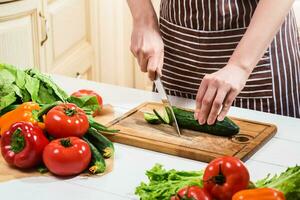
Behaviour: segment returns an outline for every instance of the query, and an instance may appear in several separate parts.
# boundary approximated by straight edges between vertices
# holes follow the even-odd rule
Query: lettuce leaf
[[[50,77],[41,73],[34,69],[30,69],[24,71],[15,67],[11,65],[5,64],[0,64],[0,112],[7,107],[13,104],[19,104],[25,102],[32,101],[36,102],[40,104],[49,104],[54,102],[59,101],[65,102],[68,97],[65,91],[64,91],[55,84]]]
[[[59,100],[65,102],[68,97],[67,93],[63,90],[48,76],[42,73],[35,69],[31,69],[24,71],[33,78],[39,80],[48,91],[48,93],[53,95],[54,97],[55,95],[56,100]],[[41,103],[45,103],[40,99],[39,98],[37,102]]]
[[[290,167],[284,172],[283,172],[279,175],[274,175],[272,178],[270,174],[265,178],[256,182],[255,185],[259,188],[267,187],[276,189],[284,193],[285,196],[287,200],[299,200],[300,198],[300,166],[296,166],[294,167]]]
[[[147,171],[146,174],[149,180],[149,184],[142,182],[137,188],[136,186],[135,194],[139,196],[141,200],[168,200],[181,188],[185,186],[189,186],[196,185],[202,187],[203,185],[202,179],[203,175],[203,171],[177,171],[173,169],[169,170],[164,169],[162,165],[156,164],[153,168]],[[266,187],[276,189],[284,193],[286,200],[300,200],[300,166],[296,166],[288,168],[285,172],[283,172],[279,175],[275,175],[271,177],[270,173],[266,178],[256,181],[254,188],[262,188]]]
[[[90,96],[86,95],[88,96],[84,96],[78,97],[71,96],[66,100],[70,103],[74,103],[75,104],[86,112],[86,114],[91,115],[94,111],[99,110],[101,109],[99,105],[96,97],[94,96]]]
[[[180,189],[185,186],[198,186],[203,187],[202,179],[203,175],[203,170],[199,171],[177,171],[173,169],[169,170],[164,169],[162,165],[156,164],[153,168],[146,172],[146,174],[150,182],[147,184],[143,182],[136,189],[135,194],[139,195],[141,200],[170,200],[171,196],[173,196]]]

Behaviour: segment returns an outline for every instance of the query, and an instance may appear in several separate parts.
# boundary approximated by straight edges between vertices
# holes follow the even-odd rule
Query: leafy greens
[[[34,69],[30,69],[24,71],[15,67],[11,65],[5,64],[0,64],[0,112],[7,107],[13,104],[19,104],[23,102],[32,101],[36,102],[40,104],[47,104],[52,103],[56,101],[60,101],[65,102],[68,97],[68,95],[53,82],[50,77],[41,73]]]
[[[176,193],[179,189],[185,186],[189,186],[196,185],[202,187],[202,181],[203,171],[177,171],[173,169],[169,170],[164,169],[162,165],[156,164],[153,168],[146,172],[146,174],[150,182],[147,184],[142,182],[141,185],[136,188],[135,194],[139,195],[141,200],[170,200],[170,197]]]
[[[202,179],[203,175],[203,170],[197,171],[177,171],[173,169],[169,170],[164,169],[162,165],[156,164],[153,168],[147,171],[146,174],[150,182],[147,184],[143,182],[137,187],[135,193],[139,196],[141,200],[168,200],[181,188],[185,186],[194,186],[194,185],[202,187],[203,185]],[[265,178],[256,182],[255,185],[256,188],[262,188],[267,187],[276,189],[284,193],[286,200],[300,200],[300,166],[296,166],[288,168],[284,173],[283,171],[280,175],[276,175],[272,177],[269,175]]]

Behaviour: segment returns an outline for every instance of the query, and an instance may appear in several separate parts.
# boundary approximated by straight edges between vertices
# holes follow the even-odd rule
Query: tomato
[[[49,134],[55,138],[60,138],[74,136],[78,137],[82,137],[87,131],[89,127],[89,124],[88,119],[84,111],[78,107],[74,104],[70,103],[65,103],[54,107],[47,114],[45,120],[45,126],[46,130]]]
[[[178,191],[176,196],[171,197],[171,200],[212,200],[212,199],[209,194],[204,190],[201,188],[197,186],[188,186],[183,188]]]
[[[87,168],[90,162],[91,158],[91,151],[89,145],[83,140],[79,138],[75,137],[69,137],[67,138],[63,138],[54,140],[49,143],[45,148],[43,154],[43,159],[44,163],[49,170],[54,174],[62,176],[67,176],[79,174]]]
[[[203,178],[204,185],[204,189],[210,193],[212,197],[218,200],[230,200],[235,193],[248,187],[250,176],[249,178],[249,173],[247,169],[244,165],[239,159],[232,157],[222,157],[216,159],[209,163],[205,170]]]
[[[71,96],[79,97],[84,96],[96,96],[98,103],[100,107],[100,109],[96,110],[93,114],[93,116],[95,116],[99,115],[101,110],[103,106],[103,102],[102,98],[99,94],[92,90],[81,89],[83,90],[78,90],[78,91],[73,93]]]

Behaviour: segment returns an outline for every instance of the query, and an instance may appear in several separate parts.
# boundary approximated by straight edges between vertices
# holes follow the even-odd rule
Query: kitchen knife
[[[180,130],[174,113],[172,107],[172,106],[165,91],[164,87],[161,80],[159,76],[157,76],[155,81],[154,79],[154,81],[155,85],[157,90],[158,90],[158,92],[161,97],[162,102],[164,106],[166,106],[170,108],[171,114],[174,120],[173,124],[172,124],[176,131],[179,137],[180,136],[181,136]]]

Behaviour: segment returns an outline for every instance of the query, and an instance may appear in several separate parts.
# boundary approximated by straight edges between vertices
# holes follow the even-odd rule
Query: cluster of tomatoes
[[[248,170],[240,160],[234,157],[222,157],[216,159],[209,163],[204,172],[203,181],[203,188],[196,186],[188,186],[183,188],[179,190],[175,196],[171,197],[171,200],[185,200],[189,199],[198,200],[248,200],[259,199],[280,200],[284,200],[285,198],[282,192],[271,188],[246,189],[249,187],[250,179]]]
[[[11,125],[9,129],[2,135],[1,142],[1,153],[8,164],[22,169],[35,167],[43,162],[49,171],[57,175],[62,175],[62,176],[79,174],[87,168],[91,160],[92,153],[88,143],[81,139],[89,128],[89,121],[87,116],[82,109],[71,103],[62,103],[49,110],[44,118],[45,128],[45,132],[37,125],[29,121],[19,121]],[[89,92],[85,90],[81,90],[71,95],[79,97],[85,95],[96,95],[100,107],[102,104],[102,98],[94,93]],[[27,102],[23,104],[25,108],[36,104],[32,102]],[[52,140],[48,141],[50,137]]]

